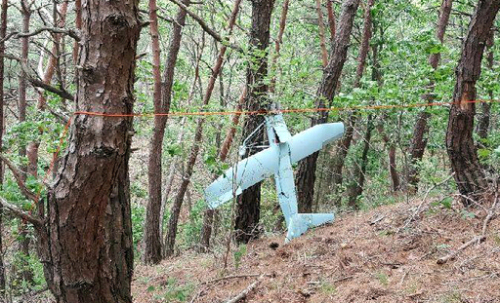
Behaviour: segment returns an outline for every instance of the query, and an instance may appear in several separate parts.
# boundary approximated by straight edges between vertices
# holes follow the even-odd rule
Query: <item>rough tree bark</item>
[[[249,40],[251,54],[248,64],[246,78],[246,96],[244,109],[248,111],[267,110],[269,107],[268,90],[268,86],[265,80],[268,73],[268,51],[270,36],[270,23],[274,4],[274,0],[251,0],[252,8],[252,23]],[[235,225],[237,243],[247,243],[250,239],[255,238],[258,234],[256,228],[258,224],[260,216],[260,192],[261,184],[259,183],[244,191],[237,199]],[[245,116],[242,135],[243,141],[259,127],[264,121],[263,115]],[[248,147],[243,158],[250,156],[261,150],[252,146],[257,145],[262,145],[263,139],[263,127],[247,140]]]
[[[317,107],[322,108],[329,106],[334,96],[335,90],[347,57],[347,52],[350,42],[350,38],[354,20],[360,0],[345,0],[342,5],[342,9],[334,42],[332,48],[332,52],[328,64],[324,69],[321,83],[317,92]],[[312,202],[314,195],[314,189],[316,166],[319,153],[316,152],[299,163],[296,180],[297,191],[299,204],[299,212],[312,212]],[[312,125],[324,123],[328,120],[328,112],[322,112],[319,116],[311,121]]]
[[[419,163],[423,157],[427,143],[428,127],[428,121],[430,117],[430,113],[425,109],[419,113],[413,132],[412,141],[410,147],[410,160],[411,164],[408,175],[408,187],[409,191],[414,193],[418,191],[419,175]],[[444,37],[453,5],[453,0],[443,0],[441,6],[439,18],[436,31],[436,37],[442,44],[444,41]],[[436,70],[439,64],[440,58],[440,53],[430,54],[429,63],[434,70]],[[433,102],[433,92],[435,84],[432,80],[428,86],[428,93],[424,94],[423,98],[429,103]]]
[[[476,82],[480,76],[483,53],[489,33],[500,6],[500,0],[479,0],[476,10],[471,20],[467,34],[462,47],[462,51],[456,72],[456,83],[453,95],[453,104],[450,110],[446,138],[446,146],[454,176],[459,191],[464,198],[462,202],[466,205],[470,204],[470,198],[479,202],[488,185],[484,173],[478,159],[477,151],[473,138],[475,107],[474,103],[468,102],[476,99]]]
[[[5,42],[1,42],[0,45],[0,150],[2,150],[3,141],[4,123],[4,112],[3,108],[4,104],[4,62],[5,46]],[[6,36],[7,26],[7,22],[8,0],[2,0],[1,4],[0,27],[0,40],[3,40]],[[4,262],[3,253],[0,253],[0,300],[4,299],[6,283],[5,276],[5,266]],[[0,252],[3,252],[3,207],[4,206],[0,205]],[[3,187],[4,172],[3,161],[0,161],[0,187],[4,188]]]
[[[341,141],[337,144],[336,155],[333,160],[332,180],[332,184],[335,196],[339,197],[340,190],[343,180],[342,174],[344,163],[351,145],[354,133],[354,129],[357,119],[357,113],[351,113],[346,124],[345,134]],[[360,88],[361,80],[363,75],[370,46],[370,42],[372,35],[372,25],[371,8],[374,4],[374,0],[368,0],[364,15],[364,24],[362,41],[360,45],[359,54],[357,59],[358,63],[356,70],[356,74],[354,82],[354,88]],[[340,202],[340,199],[336,200]]]
[[[161,161],[167,116],[154,116],[154,127],[150,150],[148,165],[148,183],[149,199],[146,212],[146,217],[144,239],[145,248],[144,255],[144,259],[145,263],[156,264],[162,259],[162,249],[160,231],[160,219],[162,195],[161,193],[162,181],[162,165]],[[170,109],[172,88],[174,79],[175,66],[180,47],[182,36],[182,29],[185,23],[187,13],[184,9],[179,9],[173,26],[173,30],[170,42],[166,65],[163,75],[163,83],[161,90],[161,100],[158,96],[160,93],[157,89],[157,79],[155,79],[155,112],[168,113]],[[154,46],[153,53],[158,57],[154,59],[159,68],[159,45]],[[153,10],[150,6],[150,15],[153,11],[156,17],[156,4]],[[185,0],[184,4],[189,6],[189,0]],[[156,30],[157,36],[157,25],[152,25]],[[156,36],[152,32],[152,37]]]
[[[131,303],[131,281],[133,269],[133,249],[128,170],[133,125],[131,117],[105,117],[78,115],[74,118],[71,127],[68,150],[61,163],[61,167],[48,194],[45,224],[37,227],[39,243],[39,252],[47,282],[58,303]],[[137,0],[114,1],[100,0],[89,0],[82,3],[82,42],[78,64],[76,106],[76,111],[103,112],[113,114],[130,114],[133,110],[134,99],[133,92],[136,49],[141,27],[139,18]]]
[[[165,255],[170,258],[174,253],[174,249],[177,232],[178,221],[185,194],[186,194],[194,169],[196,162],[202,143],[203,129],[206,119],[203,117],[198,119],[195,134],[193,145],[187,163],[186,170],[176,197],[171,209],[170,216],[167,228],[167,234],[165,240]],[[227,49],[227,46],[223,45],[220,50],[212,71],[212,75],[207,86],[203,100],[202,108],[209,104],[215,85],[218,76],[221,71]],[[229,22],[228,29],[229,36],[231,35],[239,10],[241,0],[236,0],[233,9]]]

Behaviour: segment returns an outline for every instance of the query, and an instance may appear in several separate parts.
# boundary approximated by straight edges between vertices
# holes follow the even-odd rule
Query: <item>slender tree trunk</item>
[[[333,10],[332,1],[327,0],[327,6],[328,20],[330,32],[330,39],[331,43],[333,43],[335,38],[336,30],[336,26],[334,8]]]
[[[446,140],[447,150],[459,192],[464,196],[463,203],[467,205],[470,204],[469,198],[480,202],[480,200],[488,186],[484,173],[478,159],[476,147],[472,136],[474,128],[475,104],[468,102],[476,99],[476,81],[480,78],[482,57],[488,36],[500,6],[500,0],[480,0],[470,23],[468,31],[462,47],[462,53],[456,71],[456,83],[453,96],[453,104],[450,109]]]
[[[488,140],[488,133],[490,122],[491,103],[483,102],[481,105],[482,110],[480,118],[478,120],[477,134],[481,140],[478,145],[482,147],[486,147],[489,145],[484,142]],[[487,46],[489,51],[487,57],[487,65],[490,70],[493,70],[494,58],[493,46],[494,44],[494,30],[491,30],[487,42]],[[493,101],[493,90],[489,89],[488,93],[491,101]]]
[[[0,45],[0,150],[2,150],[3,142],[4,124],[4,62],[5,46],[5,42],[1,42]],[[5,277],[5,267],[3,249],[3,207],[4,206],[0,205],[0,301],[5,299],[6,282]],[[7,20],[8,0],[2,0],[1,5],[0,28],[0,40],[2,40],[6,37],[7,27]],[[0,161],[0,189],[3,189],[4,171],[3,161]]]
[[[372,133],[373,127],[373,118],[371,114],[368,117],[366,133],[363,139],[363,149],[361,157],[359,164],[355,165],[354,170],[353,179],[348,188],[348,205],[355,209],[359,208],[357,201],[358,197],[362,194],[365,180],[365,176],[367,167],[368,159],[368,152],[369,152]]]
[[[275,89],[277,77],[277,62],[280,55],[280,50],[282,42],[284,32],[286,25],[287,13],[288,15],[289,0],[284,0],[280,19],[279,30],[278,35],[276,40],[275,38],[275,53],[272,59],[271,67],[271,71],[273,75],[271,79],[271,83],[269,89],[270,93],[275,93]]]
[[[426,108],[419,114],[414,128],[410,150],[410,161],[411,163],[408,178],[409,191],[414,193],[418,191],[419,175],[419,164],[423,157],[427,143],[427,138],[429,130],[428,127],[428,121],[430,117],[430,114]],[[441,5],[440,14],[436,31],[436,37],[442,44],[444,41],[444,36],[449,20],[452,8],[453,0],[443,0]],[[440,53],[430,54],[429,63],[434,70],[436,70],[439,64],[440,58]],[[429,103],[433,102],[433,93],[435,84],[432,80],[428,87],[428,93],[422,97]]]
[[[20,278],[30,283],[33,281],[33,274],[26,259],[29,255],[30,239],[31,235],[29,233],[27,222],[22,221],[19,227],[19,237],[20,235],[19,251],[23,256],[23,260],[21,267]],[[26,121],[27,97],[27,76],[25,70],[21,69],[18,88],[18,100],[19,122],[22,123]],[[30,24],[31,12],[30,4],[25,0],[21,0],[22,30],[23,33],[28,33]],[[20,38],[21,42],[21,57],[22,63],[27,67],[29,52],[29,37]],[[23,159],[27,154],[27,149],[25,144],[19,147],[19,154]],[[27,175],[26,176],[27,168],[24,164],[21,168],[24,181],[26,181]]]
[[[333,162],[333,168],[332,172],[334,193],[337,198],[337,205],[340,201],[340,189],[343,181],[342,174],[344,163],[351,145],[354,133],[354,129],[357,119],[357,113],[351,113],[347,122],[344,138],[337,144],[336,155]],[[364,15],[364,24],[362,41],[360,47],[359,54],[357,59],[358,63],[356,70],[356,76],[354,82],[354,88],[359,88],[361,85],[361,80],[363,75],[370,46],[370,42],[372,35],[372,27],[371,8],[374,4],[374,0],[368,0]]]
[[[360,0],[345,0],[342,5],[342,12],[340,17],[338,30],[335,37],[328,65],[325,67],[321,83],[317,93],[317,108],[323,108],[331,104],[343,67],[347,57],[347,51],[349,46],[353,23]],[[314,197],[314,189],[316,166],[319,152],[316,152],[300,162],[297,173],[296,182],[299,205],[299,212],[312,212],[312,201]],[[318,118],[313,119],[311,124],[314,125],[327,122],[328,112],[322,112]]]
[[[47,217],[42,219],[47,223],[38,228],[39,251],[47,282],[58,303],[131,303],[131,281],[133,270],[133,249],[128,171],[133,125],[131,117],[104,117],[79,115],[74,117],[70,133],[68,150],[61,163],[61,167],[47,198]],[[134,78],[136,50],[141,26],[137,1],[129,0],[117,1],[89,0],[82,3],[82,42],[78,64],[76,106],[76,111],[102,112],[120,114],[129,114],[133,112],[134,94]]]
[[[82,26],[82,10],[81,5],[82,0],[75,0],[75,26],[77,30],[81,30]],[[76,64],[78,62],[78,58],[79,46],[77,41],[75,41],[73,47],[73,52],[72,56],[73,58],[73,62]]]
[[[325,68],[328,63],[328,52],[326,47],[325,36],[325,28],[323,18],[323,14],[322,9],[321,0],[316,0],[316,7],[318,18],[319,31],[320,43],[322,58],[323,68],[324,66]]]
[[[246,78],[246,87],[245,110],[250,111],[265,110],[269,109],[268,84],[264,81],[268,73],[268,51],[270,36],[270,26],[272,13],[274,4],[274,0],[265,0],[255,1],[251,1],[252,7],[252,23],[249,40],[251,56],[248,63]],[[257,226],[260,218],[260,192],[261,184],[259,183],[243,191],[237,200],[235,221],[236,239],[237,243],[247,243],[249,240],[258,236]],[[264,121],[264,117],[260,115],[255,116],[245,116],[242,135],[243,141],[250,136]],[[246,158],[260,151],[260,149],[251,147],[254,145],[262,145],[263,139],[263,130],[262,128],[247,140],[248,147],[243,158]]]
[[[162,174],[161,167],[161,155],[163,138],[164,132],[163,117],[155,116],[154,121],[155,128],[150,153],[148,170],[149,184],[149,202],[147,206],[145,230],[145,248],[143,257],[145,264],[156,264],[160,262],[162,258],[162,249],[160,231],[161,185]],[[158,27],[157,8],[156,0],[149,0],[149,14],[151,43],[153,63],[152,67],[154,82],[153,100],[155,112],[160,113],[163,109],[162,103],[161,88],[160,57],[160,51]]]
[[[205,118],[199,118],[197,123],[193,145],[188,159],[186,171],[184,175],[170,214],[165,242],[165,254],[168,258],[174,254],[174,250],[177,232],[178,219],[183,202],[186,193],[193,173],[197,158],[202,142],[204,124],[206,120]],[[213,68],[213,72],[204,95],[202,108],[209,104],[215,85],[217,78],[221,71],[227,49],[227,46],[223,45],[221,48]],[[236,0],[229,22],[228,28],[229,36],[232,32],[239,10],[241,0]]]
[[[389,171],[391,179],[392,187],[392,191],[397,191],[401,190],[401,184],[399,174],[397,169],[396,156],[396,147],[389,137],[385,131],[384,124],[380,123],[377,128],[379,133],[381,136],[386,148],[388,149],[389,161]],[[383,117],[382,122],[388,117]]]
[[[162,176],[162,155],[164,134],[167,120],[167,116],[154,116],[154,127],[150,150],[148,165],[148,178],[149,200],[146,213],[145,236],[144,242],[145,246],[144,259],[145,263],[154,264],[159,263],[162,257],[161,248],[162,248],[160,234],[160,218],[162,195],[161,196]],[[170,42],[166,65],[163,76],[164,83],[161,89],[161,99],[159,99],[160,91],[157,91],[157,76],[155,76],[155,112],[168,113],[170,109],[171,97],[175,68],[182,38],[182,29],[185,23],[186,15],[186,10],[179,9],[173,26],[173,30]],[[159,46],[158,41],[155,37],[156,42],[153,51],[156,52],[155,64],[159,67]],[[151,29],[153,36],[158,34],[157,25],[153,25],[154,29]],[[150,8],[150,14],[156,15],[156,5]],[[184,0],[184,5],[189,5],[189,0]]]
[[[200,241],[199,252],[208,252],[210,247],[210,240],[212,233],[213,226],[215,218],[217,211],[210,209],[206,209],[204,213],[203,220],[202,230],[200,236]],[[221,162],[225,162],[229,153],[232,143],[234,139],[241,115],[239,114],[235,114],[232,119],[231,126],[227,132],[223,143],[219,153],[219,159]],[[243,103],[245,102],[246,88],[245,88],[242,93],[239,100],[236,111],[241,111],[243,107]],[[214,179],[218,177],[215,175]]]
[[[50,84],[51,83],[59,61],[59,45],[61,38],[61,34],[54,34],[53,37],[54,44],[52,47],[48,63],[44,73],[42,81],[46,84]],[[26,151],[28,160],[27,174],[36,178],[38,175],[38,151],[40,143],[37,140],[29,143]],[[55,27],[64,28],[66,15],[68,6],[68,2],[62,2],[54,17],[59,18],[54,20]],[[43,91],[38,91],[37,110],[41,111],[45,109],[46,99]],[[40,128],[40,136],[44,133]]]

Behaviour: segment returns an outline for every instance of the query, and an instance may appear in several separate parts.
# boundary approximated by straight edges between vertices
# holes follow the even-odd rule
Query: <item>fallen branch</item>
[[[247,275],[235,275],[227,276],[212,280],[201,283],[204,284],[211,284],[226,280],[243,278],[258,277],[262,276],[258,274],[249,274]]]
[[[454,173],[453,173],[450,175],[445,179],[439,183],[435,184],[427,190],[421,203],[420,203],[415,211],[410,218],[406,221],[405,225],[401,228],[399,230],[405,229],[411,222],[415,220],[416,216],[419,214],[422,207],[425,203],[427,199],[427,198],[431,191],[445,183],[449,180],[454,176]]]
[[[37,218],[36,218],[15,206],[7,202],[4,198],[0,197],[0,203],[14,215],[21,219],[26,221],[32,224],[37,230],[41,230],[43,227],[43,221]]]
[[[250,292],[252,292],[260,282],[264,276],[265,275],[261,275],[256,281],[251,284],[245,289],[236,296],[225,302],[228,303],[237,303],[246,298]]]
[[[11,171],[22,193],[26,198],[30,200],[35,201],[37,200],[37,196],[35,193],[28,189],[22,177],[23,174],[19,168],[5,157],[4,155],[0,154],[0,160],[2,160],[7,166]]]
[[[461,252],[470,246],[474,244],[480,243],[486,240],[486,235],[487,227],[489,223],[496,213],[496,209],[498,202],[499,198],[498,193],[495,196],[495,200],[484,221],[483,224],[481,235],[475,237],[471,240],[465,243],[456,250],[441,258],[437,260],[437,264],[444,264],[448,261],[454,258]]]
[[[467,248],[472,245],[478,243],[482,242],[487,238],[484,236],[476,236],[471,240],[465,243],[456,250],[441,258],[437,260],[437,264],[444,264],[448,261],[455,258],[459,253]]]

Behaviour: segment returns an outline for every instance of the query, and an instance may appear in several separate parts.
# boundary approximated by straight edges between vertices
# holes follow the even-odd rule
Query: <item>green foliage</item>
[[[134,258],[140,259],[140,252],[138,248],[143,238],[144,229],[145,213],[146,212],[145,208],[141,205],[133,203],[131,212],[132,214],[132,230],[133,234],[134,254]]]
[[[175,278],[168,278],[165,293],[162,298],[166,300],[166,302],[177,303],[187,302],[189,298],[194,290],[194,285],[190,283],[182,285],[179,285]]]
[[[238,249],[233,254],[234,259],[234,263],[235,269],[238,269],[241,264],[241,261],[242,259],[245,255],[247,251],[247,249],[246,245],[242,244],[238,247]]]

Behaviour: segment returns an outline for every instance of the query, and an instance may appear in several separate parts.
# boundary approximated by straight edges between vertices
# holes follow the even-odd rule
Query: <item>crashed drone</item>
[[[266,149],[250,157],[243,159],[208,186],[205,191],[205,195],[209,209],[214,209],[239,195],[246,189],[270,176],[274,175],[279,203],[285,219],[287,227],[286,243],[306,232],[310,228],[334,221],[334,213],[298,213],[297,199],[292,165],[323,148],[327,144],[342,137],[344,130],[344,123],[331,123],[317,125],[293,136],[289,132],[281,114],[266,116],[266,125],[270,146]]]

